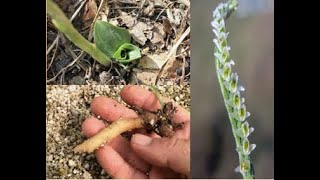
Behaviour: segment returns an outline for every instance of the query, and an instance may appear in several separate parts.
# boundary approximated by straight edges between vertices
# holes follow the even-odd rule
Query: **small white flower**
[[[249,160],[245,160],[239,164],[241,165],[239,166],[235,169],[235,172],[239,172],[243,174],[250,171],[251,165],[250,166],[250,161]]]
[[[215,10],[213,12],[213,18],[218,17],[222,17],[225,10],[224,10],[227,6],[227,4],[222,3],[220,4],[219,4]]]
[[[214,55],[219,61],[221,63],[223,63],[223,61],[221,53],[215,52]]]
[[[221,36],[220,32],[216,29],[212,29],[212,30],[214,33],[216,38],[220,37]]]
[[[231,60],[230,57],[229,51],[227,51],[227,46],[223,46],[223,51],[222,56],[223,64],[230,61]]]
[[[240,121],[242,122],[243,121],[248,117],[250,116],[250,113],[246,111],[246,107],[243,103],[237,112],[236,118]]]
[[[211,22],[211,26],[214,27],[212,28],[218,31],[217,35],[218,34],[217,36],[219,37],[221,32],[220,33],[220,29],[221,29],[223,24],[219,23],[217,23],[219,22],[215,20]]]
[[[228,35],[230,33],[220,32],[219,36],[217,36],[220,42],[224,42],[222,43],[224,47],[227,45],[226,39],[227,41]],[[227,50],[230,50],[230,47],[228,47]]]
[[[225,85],[228,90],[232,93],[235,93],[237,91],[238,85],[237,87],[238,81],[238,77],[237,73],[232,73],[231,76],[231,78],[229,82],[225,82]]]
[[[216,53],[215,51],[214,55],[217,59],[218,57],[219,62],[222,64],[230,63],[230,65],[234,65],[234,62],[230,60],[229,59],[229,55],[227,51],[223,51],[225,52],[221,54],[218,49],[217,51],[216,49]],[[224,47],[223,49],[225,49]]]
[[[241,105],[241,101],[240,92],[239,91],[235,91],[237,92],[233,94],[232,101],[233,108],[238,109],[239,109]]]
[[[219,73],[225,81],[229,81],[230,79],[232,70],[231,69],[231,65],[230,63],[226,63],[223,67],[222,69],[219,69]]]
[[[230,64],[231,65],[235,65],[234,61],[233,61],[231,58],[229,62]]]
[[[213,41],[221,54],[223,52],[223,48],[219,41],[215,38],[214,40],[213,38]]]
[[[230,46],[226,46],[225,48],[228,52],[232,49],[231,48]]]
[[[221,4],[219,4],[215,10],[213,12],[213,18],[215,19],[217,17],[221,17],[221,14],[219,10],[221,8]]]
[[[236,1],[230,1],[232,2],[227,4],[229,4],[228,8],[231,9],[237,10],[238,6],[238,2]]]
[[[246,138],[243,140],[242,148],[243,154],[247,156],[248,155],[256,148],[256,144],[250,144],[249,140]]]
[[[239,86],[238,89],[240,91],[245,91],[245,88],[243,86]]]
[[[247,121],[245,122],[241,125],[241,127],[242,133],[245,138],[247,138],[254,130],[254,128],[253,127],[249,127],[249,123]]]

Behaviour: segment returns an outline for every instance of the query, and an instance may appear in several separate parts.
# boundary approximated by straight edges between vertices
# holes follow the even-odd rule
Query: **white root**
[[[92,137],[82,143],[74,148],[74,152],[76,153],[80,153],[85,152],[91,153],[106,143],[110,142],[112,139],[118,136],[127,131],[130,131],[134,129],[143,128],[143,121],[140,117],[135,119],[120,119],[114,122],[108,126]]]

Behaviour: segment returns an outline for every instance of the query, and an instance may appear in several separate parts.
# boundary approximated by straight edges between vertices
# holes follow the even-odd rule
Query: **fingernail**
[[[133,143],[140,145],[144,145],[143,146],[150,144],[152,140],[153,139],[149,137],[144,135],[137,134],[133,136],[132,139]]]

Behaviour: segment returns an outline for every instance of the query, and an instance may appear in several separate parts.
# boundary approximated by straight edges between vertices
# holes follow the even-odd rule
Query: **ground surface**
[[[93,38],[89,33],[91,29],[90,26],[97,14],[97,19],[107,21],[121,27],[128,29],[132,36],[132,43],[140,47],[142,54],[142,58],[133,62],[126,67],[121,66],[117,63],[112,63],[111,67],[104,67],[93,60],[90,56],[85,53],[81,56],[81,49],[75,46],[62,34],[57,31],[48,17],[47,34],[47,80],[48,84],[75,84],[79,85],[92,84],[109,84],[113,85],[126,84],[155,84],[158,75],[158,79],[157,84],[189,84],[190,76],[190,0],[113,0],[54,0],[66,14],[68,18],[73,20],[72,22],[76,29],[87,39],[93,42]]]
[[[94,97],[102,95],[110,97],[124,104],[119,95],[122,86],[110,86],[102,85],[84,86],[70,85],[66,86],[62,85],[52,85],[47,86],[46,107],[46,169],[47,167],[46,176],[49,179],[91,179],[110,178],[101,168],[97,162],[94,153],[90,154],[73,154],[73,148],[85,140],[84,136],[81,132],[81,123],[87,118],[92,116],[89,109],[91,101]],[[159,86],[160,94],[169,97],[190,111],[190,86]]]

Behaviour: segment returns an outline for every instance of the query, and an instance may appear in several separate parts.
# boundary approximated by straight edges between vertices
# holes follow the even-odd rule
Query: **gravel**
[[[81,132],[81,123],[87,118],[92,116],[92,115],[89,109],[92,98],[99,96],[106,96],[114,99],[123,104],[125,104],[118,95],[123,86],[91,85],[90,86],[86,85],[81,86],[79,85],[47,85],[46,110],[46,164],[47,168],[46,177],[48,179],[105,179],[112,178],[99,166],[94,153],[90,154],[73,154],[73,148],[85,140],[85,138]],[[175,100],[182,106],[189,110],[190,110],[190,86],[159,86],[158,89],[161,94]]]

